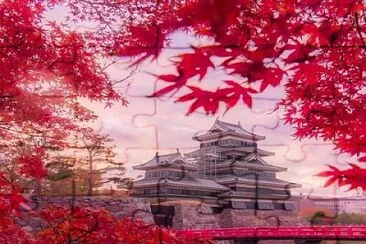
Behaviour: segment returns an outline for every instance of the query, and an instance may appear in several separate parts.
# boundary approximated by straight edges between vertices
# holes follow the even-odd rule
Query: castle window
[[[258,209],[267,210],[273,210],[274,208],[274,207],[273,203],[269,202],[258,202]]]
[[[295,206],[293,204],[289,203],[284,203],[285,207],[286,210],[290,211],[295,209]]]
[[[232,207],[235,209],[245,209],[247,207],[245,202],[237,202],[233,201],[232,203]]]

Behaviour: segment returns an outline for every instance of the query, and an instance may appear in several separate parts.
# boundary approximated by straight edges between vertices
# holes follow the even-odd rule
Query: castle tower
[[[290,189],[294,187],[300,187],[300,185],[277,179],[275,173],[286,171],[286,168],[280,167],[267,163],[264,158],[275,154],[258,148],[257,142],[265,139],[265,137],[249,132],[242,127],[240,123],[236,124],[227,123],[217,119],[212,127],[205,133],[193,137],[193,139],[200,142],[200,149],[187,154],[186,157],[193,157],[199,164],[199,170],[201,177],[214,180],[218,183],[229,188],[229,191],[218,194],[218,198],[226,200],[226,206],[232,208],[267,210],[294,210],[294,205],[289,201],[290,195]]]
[[[174,153],[163,155],[157,155],[149,161],[133,168],[145,171],[145,178],[134,182],[135,196],[151,198],[151,205],[171,205],[188,201],[198,202],[214,208],[257,210],[275,210],[292,211],[296,209],[291,199],[290,189],[294,187],[300,187],[300,185],[277,179],[276,173],[288,170],[286,168],[280,167],[267,163],[264,158],[275,154],[258,148],[258,142],[266,138],[247,131],[239,124],[227,123],[216,119],[212,127],[205,133],[193,137],[193,139],[200,142],[200,148],[183,156],[178,150]]]

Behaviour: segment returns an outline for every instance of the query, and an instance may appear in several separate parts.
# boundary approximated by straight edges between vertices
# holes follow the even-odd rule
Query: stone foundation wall
[[[219,228],[219,225],[213,213],[211,208],[203,206],[191,205],[175,205],[175,214],[173,220],[173,228],[178,229],[188,229],[215,228]]]
[[[29,211],[22,211],[16,221],[24,228],[30,231],[37,231],[41,228],[47,226],[40,217],[40,212],[48,206],[63,206],[71,208],[72,201],[75,206],[85,207],[89,207],[97,209],[104,209],[109,211],[118,218],[128,218],[141,219],[148,224],[153,224],[154,222],[150,207],[150,203],[147,199],[135,198],[117,198],[104,196],[102,197],[76,197],[73,202],[72,197],[28,197],[28,206],[33,210]]]
[[[293,213],[293,212],[277,210],[272,211],[261,211],[234,209],[225,209],[221,212],[217,213],[212,212],[211,208],[202,206],[186,205],[175,205],[175,214],[173,220],[173,227],[177,229],[189,229],[234,227],[255,227],[259,226],[263,227],[270,226],[300,226],[309,225],[309,222]]]
[[[298,216],[294,213],[286,211],[276,210],[266,211],[262,211],[231,209],[224,209],[221,213],[214,215],[220,227],[250,227],[263,226],[261,227],[270,226],[298,226],[309,225],[309,222]]]

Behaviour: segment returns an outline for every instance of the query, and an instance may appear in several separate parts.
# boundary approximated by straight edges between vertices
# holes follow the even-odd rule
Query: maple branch
[[[152,49],[163,48],[167,50],[188,50],[192,49],[192,46],[166,46],[152,45],[150,46],[130,46],[129,49],[144,50],[144,49],[148,50]],[[332,48],[357,48],[361,47],[364,48],[366,44],[360,45],[335,45],[331,46],[327,45],[315,45],[305,44],[307,45],[302,45],[302,47],[311,48],[331,49]],[[221,49],[243,49],[247,48],[247,45],[218,45],[213,47]],[[255,44],[260,48],[272,47],[277,44],[275,43],[266,43],[264,44]],[[105,45],[104,45],[103,47],[109,47]],[[207,47],[205,46],[201,46],[203,47]],[[196,48],[202,48],[198,47]]]
[[[115,31],[111,25],[110,25],[108,21],[105,21],[103,16],[102,14],[97,7],[94,6],[95,3],[89,2],[91,1],[82,0],[82,2],[88,3],[95,11],[99,17],[99,21],[103,23],[113,32],[115,32]]]
[[[355,23],[357,32],[362,43],[361,48],[362,48],[366,49],[366,42],[363,37],[361,28],[359,22],[359,17],[357,13],[354,14],[355,19]]]
[[[13,95],[15,94],[5,93],[4,94],[0,94],[0,99],[5,99],[14,98],[19,94]]]
[[[137,68],[137,66],[135,66],[135,68],[125,77],[120,80],[112,81],[111,82],[112,85],[117,85],[115,84],[121,83],[127,80],[132,77],[132,76],[136,74]]]
[[[35,136],[39,136],[39,135],[27,133],[28,132],[18,130],[8,127],[6,127],[2,125],[0,125],[0,127],[1,129],[13,132],[20,134],[25,134],[32,137]]]
[[[102,2],[96,2],[84,0],[78,0],[81,2],[88,3],[86,4],[93,5],[97,5],[104,6],[115,7],[119,5],[128,3],[130,1],[128,0],[121,0],[117,2],[113,2],[111,3],[110,1]]]

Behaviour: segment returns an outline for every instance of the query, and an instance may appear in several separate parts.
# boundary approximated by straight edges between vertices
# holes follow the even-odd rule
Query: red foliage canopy
[[[364,1],[282,0],[235,0],[231,1],[219,0],[188,1],[183,3],[175,3],[160,1],[144,5],[141,1],[136,0],[123,3],[104,4],[102,8],[90,3],[89,7],[94,6],[96,15],[100,11],[108,11],[112,13],[105,18],[95,18],[101,23],[109,23],[112,14],[125,20],[122,27],[113,30],[109,29],[95,33],[95,40],[103,34],[105,43],[114,43],[106,49],[115,55],[124,56],[137,56],[132,66],[150,58],[153,60],[159,58],[162,50],[169,47],[169,37],[173,32],[186,31],[198,37],[204,37],[209,40],[206,45],[191,47],[192,51],[177,56],[178,60],[172,63],[176,68],[176,73],[155,75],[165,86],[151,95],[157,97],[174,94],[179,90],[183,92],[188,89],[190,93],[178,95],[177,102],[192,101],[188,114],[202,108],[207,114],[215,114],[222,103],[229,109],[236,105],[240,98],[246,106],[252,107],[252,95],[280,85],[285,86],[286,95],[278,105],[285,109],[285,121],[296,128],[295,137],[300,138],[320,138],[326,141],[332,141],[340,152],[360,157],[359,161],[366,156],[366,113],[364,105],[366,101],[366,62],[365,58],[366,42],[366,22]],[[215,91],[205,90],[205,78],[210,69],[224,71],[233,77],[230,81],[224,80],[217,87]],[[359,186],[366,189],[366,181],[361,180],[363,168],[358,168],[358,179],[351,187]],[[117,4],[129,10],[128,21],[114,9]],[[68,4],[76,16],[91,16],[79,11],[78,4]],[[328,172],[327,176],[347,177],[347,171],[340,170],[337,174]],[[142,18],[135,19],[136,15]]]
[[[128,219],[117,219],[107,212],[102,210],[87,208],[66,209],[62,207],[53,207],[46,210],[42,213],[45,220],[49,224],[49,228],[45,229],[38,234],[38,243],[65,243],[69,241],[80,243],[139,243],[142,241],[147,244],[164,243],[180,244],[189,243],[196,243],[207,244],[212,243],[208,240],[198,240],[194,238],[187,238],[178,234],[171,230],[167,229],[162,229],[154,225],[147,225],[140,220]]]

